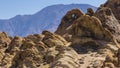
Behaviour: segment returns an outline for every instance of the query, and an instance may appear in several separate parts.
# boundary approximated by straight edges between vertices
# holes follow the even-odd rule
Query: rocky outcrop
[[[0,34],[0,49],[4,49],[8,47],[8,45],[11,41],[9,36],[4,32],[3,32],[1,33]]]
[[[110,32],[103,28],[101,23],[100,20],[93,16],[94,17],[92,17],[85,15],[83,16],[82,16],[75,21],[74,20],[74,24],[72,26],[73,31],[72,29],[73,32],[72,33],[73,37],[83,37],[92,38],[98,40],[112,41],[112,36]]]
[[[3,60],[6,56],[9,57],[10,57],[10,55],[5,53],[5,50],[8,48],[11,41],[10,37],[6,34],[8,33],[3,32],[1,33],[0,34],[0,66],[1,66],[7,63],[10,65],[10,61],[7,61],[7,62]]]
[[[68,12],[63,18],[60,25],[59,26],[55,33],[52,33],[46,30],[41,33],[43,34],[37,34],[29,35],[26,37],[22,37],[16,36],[13,38],[9,37],[5,32],[0,33],[0,68],[119,68],[120,60],[120,29],[119,18],[116,14],[119,9],[115,10],[117,11],[113,11],[116,3],[118,9],[119,5],[119,1],[116,0],[111,3],[109,3],[113,0],[109,0],[103,5],[95,12],[90,8],[87,9],[87,13],[85,15],[81,10],[77,9],[74,9]],[[114,7],[111,7],[112,4]]]
[[[120,42],[120,25],[118,21],[114,16],[114,15],[111,10],[110,8],[104,7],[102,8],[100,8],[96,11],[95,16],[99,18],[102,23],[102,26],[107,29],[114,35],[118,42]]]
[[[20,48],[22,44],[23,38],[19,37],[20,36],[15,36],[11,41],[11,43],[10,43],[8,48],[7,48],[5,52],[8,53],[13,54],[19,51],[20,49],[18,48]]]
[[[41,33],[45,36],[42,41],[49,47],[52,47],[58,45],[67,45],[67,41],[63,39],[63,38],[58,35],[56,35],[48,31],[44,31]]]
[[[74,48],[77,52],[77,53],[82,54],[86,54],[86,55],[90,52],[95,52],[99,54],[99,52],[103,54],[105,56],[100,58],[102,58],[105,60],[102,62],[98,59],[100,61],[95,61],[97,62],[101,62],[101,68],[102,66],[105,67],[116,67],[118,62],[116,59],[117,58],[116,53],[119,47],[120,47],[119,42],[120,36],[119,38],[120,33],[119,35],[120,30],[119,30],[120,25],[118,21],[114,16],[114,15],[111,10],[110,8],[104,7],[100,7],[94,14],[94,11],[90,8],[88,8],[87,11],[86,16],[84,13],[78,12],[80,13],[77,13],[82,15],[77,18],[73,20],[71,19],[73,18],[68,18],[67,21],[63,23],[65,17],[68,16],[67,14],[64,16],[59,27],[56,32],[58,34],[62,35],[66,40],[71,42],[71,43],[70,47]],[[73,13],[69,16],[74,15],[73,10],[71,10],[71,13]],[[106,50],[110,51],[110,55],[109,52],[105,52]],[[60,30],[60,27],[65,29],[61,30]],[[108,62],[108,57],[111,60],[109,61]],[[71,21],[71,22],[68,23],[68,21]],[[69,10],[68,14],[70,12]],[[64,25],[67,24],[67,26]],[[88,63],[87,61],[86,63]],[[94,66],[93,64],[92,66]]]
[[[119,47],[117,54],[118,60],[117,58],[118,63],[117,66],[120,67],[120,49]]]
[[[55,59],[54,59],[53,63],[50,64],[50,68],[79,68],[80,66],[78,58],[80,57],[78,55],[72,48],[68,47],[62,46],[57,46],[56,49],[58,52],[58,53]],[[55,54],[55,53],[54,52],[54,54]]]
[[[0,33],[0,62],[5,54],[4,53],[4,51],[10,46],[8,46],[11,41],[8,35],[4,32]]]
[[[66,32],[69,33],[70,27],[74,21],[83,15],[85,14],[80,10],[78,9],[74,9],[72,10],[67,12],[67,13],[63,18],[55,33],[59,34],[60,35],[64,35]]]
[[[86,15],[93,16],[95,12],[94,11],[92,8],[88,8],[87,11]]]
[[[63,22],[61,22],[60,27],[59,25],[58,30],[55,32],[58,34],[63,33],[62,36],[64,37],[67,39],[68,37],[66,38],[66,35],[67,36],[71,35],[71,40],[70,40],[72,43],[73,44],[77,43],[76,44],[78,43],[76,42],[80,42],[80,44],[83,44],[79,41],[81,40],[85,37],[86,38],[96,40],[100,40],[110,42],[114,42],[114,37],[110,31],[111,30],[109,30],[104,27],[103,26],[101,20],[100,20],[96,17],[91,15],[94,15],[94,12],[92,12],[92,8],[91,10],[89,7],[88,12],[90,14],[84,15],[84,13],[81,13],[79,9],[78,12],[79,10],[78,14],[80,14],[76,19],[68,23],[66,22],[63,23]],[[73,13],[74,15],[73,10],[71,10],[64,16],[62,21],[65,21],[64,20],[64,19],[67,15],[68,17],[68,13],[71,12],[71,13],[70,17]],[[63,30],[59,30],[59,28],[59,27],[63,28],[65,29]],[[68,18],[68,20],[72,20],[72,18]],[[69,24],[68,26],[64,26],[65,24]],[[69,30],[67,31],[66,31],[65,30]],[[63,31],[64,31],[65,31],[64,33]]]
[[[15,36],[12,40],[12,38],[10,39],[8,35],[7,37],[7,34],[3,32],[4,33],[0,33],[0,41],[1,39],[0,47],[1,45],[0,51],[1,49],[0,54],[0,68],[51,68],[62,67],[66,67],[66,66],[70,68],[75,67],[73,66],[77,67],[79,66],[78,61],[78,55],[72,48],[68,47],[68,43],[65,39],[58,35],[50,32],[48,31],[43,31],[41,35],[40,34],[36,34],[30,35],[26,37],[22,38],[24,37]],[[68,60],[70,61],[65,61]],[[62,64],[57,64],[60,63]]]
[[[115,16],[119,21],[120,24],[120,12],[119,14],[120,10],[120,0],[109,0],[104,4],[103,3],[102,7],[109,7],[112,11]]]

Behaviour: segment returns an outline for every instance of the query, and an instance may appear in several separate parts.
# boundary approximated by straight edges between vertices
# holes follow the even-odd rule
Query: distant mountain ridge
[[[68,5],[58,4],[60,5],[55,5],[49,6],[36,13],[32,15],[18,15],[12,18],[5,20],[1,20],[0,18],[0,32],[4,31],[8,33],[9,35],[13,36],[17,35],[21,36],[25,36],[29,34],[40,33],[44,30],[48,30],[54,32],[57,28],[60,23],[60,22],[62,18],[66,13],[68,11],[75,8],[81,9],[84,12],[88,11],[87,10],[87,8],[93,8],[91,9],[95,10],[98,8],[87,4],[72,4]]]

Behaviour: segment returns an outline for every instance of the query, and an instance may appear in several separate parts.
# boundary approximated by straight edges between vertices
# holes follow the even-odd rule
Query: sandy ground
[[[83,54],[79,54],[79,63],[81,64],[80,67],[81,68],[94,68],[95,67],[96,68],[97,65],[97,67],[98,68],[98,66],[102,66],[103,61],[104,63],[105,57],[104,55],[97,54],[97,52],[90,52],[92,53]]]

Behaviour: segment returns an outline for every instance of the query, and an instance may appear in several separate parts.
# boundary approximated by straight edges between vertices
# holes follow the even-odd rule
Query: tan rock
[[[106,28],[114,35],[118,42],[120,42],[120,35],[119,37],[120,33],[120,25],[118,21],[115,17],[114,14],[113,14],[111,9],[106,7],[104,7],[99,9],[98,9],[95,14],[95,16],[99,18],[101,22],[103,27]]]
[[[88,8],[87,11],[86,15],[93,16],[95,12],[94,11],[92,8]]]
[[[103,40],[107,41],[112,41],[111,38],[112,40],[112,36],[111,33],[104,28],[103,28],[101,23],[99,19],[95,17],[91,17],[86,15],[84,16],[83,16],[76,20],[73,25],[73,29],[74,33],[73,31],[73,36],[86,37],[91,37],[95,39]]]
[[[66,67],[71,68],[78,68],[79,67],[78,58],[78,54],[72,49],[68,47],[63,46],[60,46],[56,47],[56,50],[60,51],[59,52],[57,56],[53,62],[53,63],[50,64],[50,68],[62,68]]]
[[[111,8],[112,11],[115,16],[118,20],[120,20],[120,12],[119,14],[120,8],[120,0],[107,0],[107,1],[104,5],[104,7],[108,7]],[[119,23],[120,23],[120,22],[119,22]]]
[[[67,13],[63,18],[60,25],[59,26],[55,33],[60,34],[58,35],[63,35],[67,32],[69,32],[69,30],[65,30],[70,26],[71,26],[74,21],[83,15],[85,14],[80,10],[78,9],[74,9],[72,10],[67,12]]]
[[[43,43],[49,47],[60,45],[67,45],[67,41],[65,40],[63,40],[65,39],[60,36],[52,33],[51,33],[48,31],[43,31],[43,33],[41,34],[45,35],[45,36],[42,41],[45,42]]]
[[[9,45],[9,46],[6,51],[8,54],[8,52],[12,54],[13,54],[18,51],[19,51],[20,48],[23,42],[23,38],[19,37],[20,36],[15,36]]]

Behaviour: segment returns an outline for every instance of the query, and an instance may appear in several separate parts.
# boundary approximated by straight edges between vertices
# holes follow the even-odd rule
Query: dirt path
[[[99,53],[98,55],[97,52],[91,52],[93,53],[81,54],[79,55],[80,59],[79,57],[79,63],[81,64],[80,68],[90,68],[88,67],[92,68],[98,66],[102,66],[103,61],[104,63],[105,58],[106,57],[102,55],[102,57]]]

